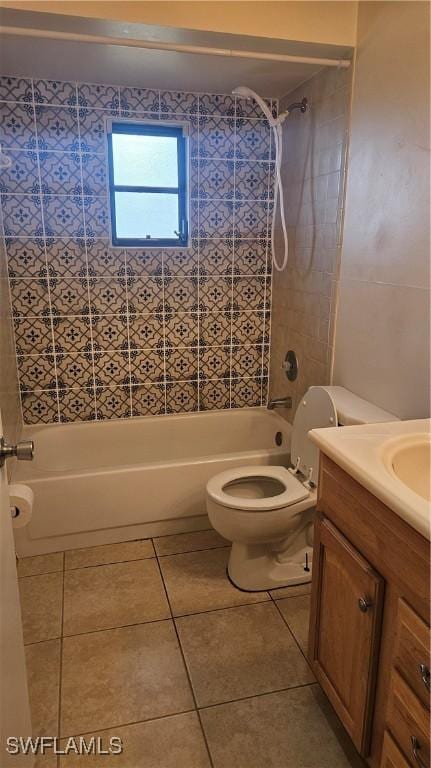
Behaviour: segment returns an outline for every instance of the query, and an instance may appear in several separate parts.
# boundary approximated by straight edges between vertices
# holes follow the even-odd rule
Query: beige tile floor
[[[309,604],[309,586],[249,594],[236,589],[225,576],[229,549],[215,531],[202,531],[22,559],[18,566],[34,735],[58,736],[64,746],[69,736],[102,737],[104,746],[112,735],[123,739],[123,754],[95,757],[70,755],[59,758],[50,753],[37,759],[36,768],[290,768],[355,768],[363,765],[317,686],[305,657]]]

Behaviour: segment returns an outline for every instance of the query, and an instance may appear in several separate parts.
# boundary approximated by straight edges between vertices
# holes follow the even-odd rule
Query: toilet
[[[314,386],[309,389],[299,405],[295,414],[291,436],[291,466],[243,466],[223,472],[211,478],[207,485],[207,510],[210,521],[215,530],[232,543],[228,566],[228,576],[238,588],[248,591],[256,591],[307,583],[311,580],[313,527],[317,493],[319,450],[307,437],[310,429],[399,420],[395,416],[375,406],[341,387],[331,386]]]

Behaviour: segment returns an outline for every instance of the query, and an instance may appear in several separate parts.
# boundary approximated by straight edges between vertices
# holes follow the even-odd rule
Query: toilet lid
[[[209,497],[221,505],[229,508],[252,512],[264,512],[279,509],[305,499],[310,495],[308,489],[283,466],[264,466],[254,465],[228,470],[212,477],[207,484],[207,493]],[[283,490],[275,495],[257,498],[251,498],[245,493],[241,496],[241,484],[244,480],[244,488],[247,478],[266,478],[280,483]],[[236,491],[229,494],[229,485]]]
[[[308,438],[308,432],[312,429],[328,427],[336,427],[338,424],[336,407],[330,394],[323,386],[312,386],[307,392],[298,405],[294,418],[291,442],[291,463],[294,468],[300,458],[299,469],[308,479],[311,470],[310,478],[317,486],[318,478],[319,448]]]

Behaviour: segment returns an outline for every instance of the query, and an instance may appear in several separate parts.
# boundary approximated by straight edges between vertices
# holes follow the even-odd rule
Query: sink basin
[[[386,469],[412,491],[426,500],[431,502],[431,435],[426,433],[416,433],[393,439],[386,442],[382,447],[382,458]]]
[[[366,489],[431,543],[431,418],[348,426],[316,429],[310,431],[310,439],[331,459]]]

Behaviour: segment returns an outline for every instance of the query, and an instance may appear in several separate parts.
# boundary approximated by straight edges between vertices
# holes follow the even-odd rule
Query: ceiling
[[[311,77],[320,69],[321,65],[286,62],[271,62],[247,58],[226,58],[219,56],[142,49],[114,45],[3,35],[0,53],[0,65],[2,74],[29,76],[44,79],[72,80],[198,92],[229,93],[236,85],[243,84],[268,97],[280,98]],[[198,45],[300,55],[340,58],[352,53],[341,47],[265,39],[260,38],[192,31],[117,22],[111,22],[3,9],[1,13],[1,23],[6,26],[40,29],[127,38],[159,40]]]

